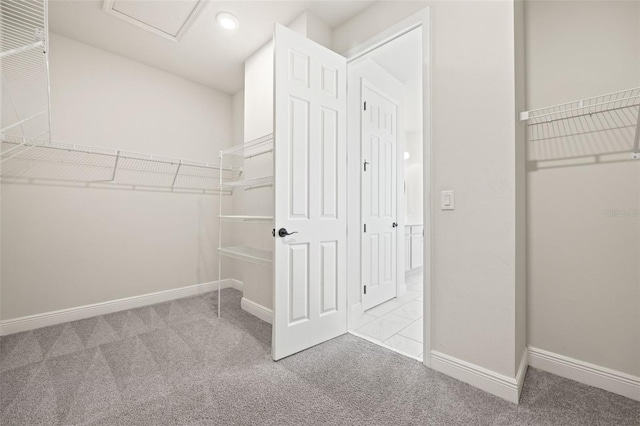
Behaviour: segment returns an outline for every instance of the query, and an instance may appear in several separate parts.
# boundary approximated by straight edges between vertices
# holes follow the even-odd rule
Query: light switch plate
[[[455,207],[454,192],[453,190],[446,190],[441,192],[441,210],[454,210]]]

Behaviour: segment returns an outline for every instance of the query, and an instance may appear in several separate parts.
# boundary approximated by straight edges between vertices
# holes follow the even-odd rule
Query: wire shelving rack
[[[51,120],[50,111],[50,93],[48,47],[48,2],[44,0],[1,0],[0,5],[0,69],[1,83],[0,87],[2,103],[0,121],[0,133],[4,135],[21,136],[27,138],[41,138],[50,139]]]
[[[30,140],[15,136],[3,136],[0,150],[1,178],[3,182],[14,183],[38,183],[42,181],[62,183],[78,183],[88,185],[107,185],[133,189],[152,189],[179,192],[188,192],[229,195],[231,191],[220,187],[220,182],[237,180],[242,175],[242,168],[233,166],[223,166],[212,163],[173,158],[99,147],[53,142],[46,140]]]
[[[526,122],[528,126],[536,126],[553,125],[558,122],[574,119],[585,118],[607,115],[605,120],[621,125],[627,125],[631,123],[635,128],[635,134],[632,152],[632,159],[640,159],[640,87],[601,95],[584,99],[523,112],[520,113],[520,120]]]
[[[218,251],[219,255],[218,270],[218,318],[221,314],[221,298],[220,294],[222,278],[222,256],[265,266],[272,266],[273,260],[273,251],[243,245],[223,246],[223,222],[250,223],[273,223],[273,216],[241,215],[223,215],[223,201],[221,197],[219,205],[219,240]],[[221,150],[219,156],[221,166],[226,163],[233,164],[241,161],[244,167],[244,160],[268,154],[273,152],[273,134],[269,134],[254,140],[227,149]],[[220,179],[220,188],[233,190],[242,188],[246,191],[256,189],[273,187],[274,177],[270,175],[247,179],[241,179],[242,175],[239,179],[224,181]]]

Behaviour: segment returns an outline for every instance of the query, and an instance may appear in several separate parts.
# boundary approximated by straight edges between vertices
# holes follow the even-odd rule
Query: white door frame
[[[423,94],[423,168],[424,172],[423,195],[423,219],[425,240],[424,245],[424,292],[423,301],[424,307],[423,365],[431,367],[431,359],[432,291],[432,228],[433,208],[431,185],[431,149],[432,145],[431,130],[432,126],[431,113],[431,35],[430,6],[407,18],[343,54],[348,64],[416,28],[422,28]],[[360,219],[360,154],[359,143],[349,143],[347,152],[349,201],[348,208],[348,229],[359,229]],[[348,283],[356,282],[360,288],[360,232],[348,232]],[[350,287],[348,293],[348,318],[350,326],[362,313],[360,299],[354,300]],[[349,140],[351,140],[352,132],[351,118],[349,118]],[[353,113],[350,108],[347,114],[351,117]],[[404,271],[403,264],[397,267]]]

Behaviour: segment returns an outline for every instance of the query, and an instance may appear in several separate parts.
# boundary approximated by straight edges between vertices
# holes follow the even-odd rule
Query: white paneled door
[[[396,217],[397,209],[396,153],[397,149],[397,105],[375,88],[363,80],[362,89],[362,117],[361,121],[362,149],[362,238],[361,243],[362,253],[363,309],[367,310],[396,296],[397,245],[399,236],[403,238],[404,230],[399,230]]]
[[[275,37],[275,236],[274,261],[274,314],[272,356],[277,360],[343,334],[347,332],[346,269],[346,193],[346,59],[285,27],[276,24]]]

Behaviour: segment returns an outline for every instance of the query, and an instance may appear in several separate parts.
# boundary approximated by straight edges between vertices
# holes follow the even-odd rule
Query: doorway
[[[430,367],[429,316],[423,306],[429,306],[429,273],[411,283],[415,288],[406,288],[404,234],[406,230],[405,147],[412,116],[415,120],[418,144],[424,145],[425,177],[429,176],[430,133],[428,115],[430,109],[425,85],[429,86],[428,35],[429,12],[427,8],[344,55],[340,55],[280,25],[276,25],[274,41],[274,176],[275,211],[274,218],[274,288],[272,356],[277,360],[350,331],[419,360],[418,346],[424,353],[423,363]],[[364,284],[362,280],[362,174],[370,161],[363,161],[362,125],[363,112],[374,103],[376,114],[370,114],[369,120],[378,120],[382,111],[386,111],[387,124],[365,129],[370,138],[376,136],[377,193],[371,190],[369,200],[382,196],[390,201],[377,208],[390,209],[384,220],[391,219],[390,230],[380,226],[376,259],[370,260],[370,269],[384,275],[386,292],[365,311],[363,307]],[[371,324],[384,330],[379,340],[358,329],[374,314],[380,314]],[[380,269],[374,268],[381,256],[380,239],[388,241],[384,255],[390,260]],[[429,271],[430,246],[427,242],[422,251],[424,270]],[[411,351],[403,344],[390,345],[406,338],[413,340]],[[428,221],[424,221],[425,241],[430,241]],[[381,144],[379,139],[394,133],[396,138]],[[386,310],[394,325],[382,317],[381,310]],[[382,174],[380,158],[387,159]],[[425,180],[424,193],[428,193],[429,182]],[[384,156],[380,156],[381,146],[386,150]],[[405,336],[411,331],[415,339]]]
[[[422,361],[425,345],[424,284],[425,233],[423,196],[424,186],[423,66],[422,27],[418,26],[382,43],[348,63],[349,105],[349,129],[350,156],[358,151],[359,212],[360,248],[358,289],[350,288],[350,295],[358,293],[360,304],[351,302],[349,331],[354,334],[395,351]],[[350,163],[350,178],[355,175],[354,164]]]

